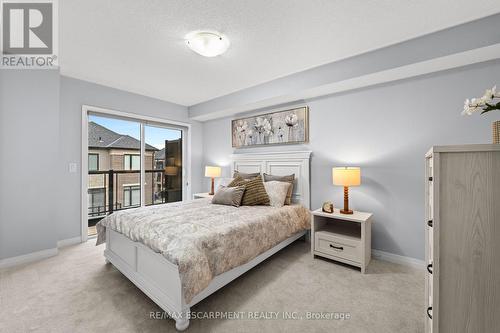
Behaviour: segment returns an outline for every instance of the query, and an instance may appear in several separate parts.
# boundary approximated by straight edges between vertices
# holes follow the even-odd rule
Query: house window
[[[124,170],[140,170],[140,155],[135,155],[125,154],[124,157]]]
[[[88,156],[88,170],[91,171],[98,171],[99,169],[99,154],[93,153],[89,153]]]
[[[138,185],[136,186],[124,186],[123,205],[124,207],[139,206],[141,201],[140,194],[140,186]]]
[[[97,216],[104,215],[106,211],[105,200],[105,192],[106,194],[105,188],[94,188],[88,190],[88,203],[89,215],[92,216]]]

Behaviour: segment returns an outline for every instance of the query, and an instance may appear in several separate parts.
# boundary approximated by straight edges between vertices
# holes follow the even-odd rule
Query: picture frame
[[[308,142],[309,138],[309,108],[305,106],[295,108],[277,111],[269,113],[250,116],[232,120],[231,126],[232,144],[232,148],[246,148],[260,146],[275,145],[300,144]]]

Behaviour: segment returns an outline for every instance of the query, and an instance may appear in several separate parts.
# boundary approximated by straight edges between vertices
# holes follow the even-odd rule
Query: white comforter
[[[243,206],[238,208],[230,206],[211,204],[210,199],[198,199],[192,201],[182,202],[125,210],[113,213],[99,222],[97,226],[99,244],[105,241],[105,228],[109,228],[122,234],[134,241],[140,242],[163,255],[168,260],[178,266],[185,300],[188,305],[193,297],[209,285],[215,276],[245,263],[298,232],[310,228],[310,215],[307,209],[299,205],[294,205],[277,208],[266,206]]]

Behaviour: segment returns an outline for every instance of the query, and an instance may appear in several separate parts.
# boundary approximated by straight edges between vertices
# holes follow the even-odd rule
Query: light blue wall
[[[60,182],[59,191],[60,195],[57,213],[58,221],[57,235],[60,240],[79,236],[81,232],[80,216],[81,190],[81,175],[80,171],[81,161],[81,109],[83,104],[89,105],[170,120],[181,121],[191,123],[192,127],[192,189],[193,193],[201,191],[202,175],[202,124],[188,119],[187,108],[183,106],[104,86],[63,76],[61,76],[60,121],[59,146],[60,150],[59,177]],[[78,173],[68,173],[68,166],[69,162],[77,162],[79,166]]]
[[[351,189],[351,205],[356,210],[374,212],[373,237],[373,248],[400,255],[424,259],[424,154],[432,145],[474,143],[491,143],[491,121],[500,119],[499,113],[482,116],[476,115],[469,117],[461,116],[464,98],[482,95],[485,89],[500,83],[500,60],[459,69],[330,96],[304,101],[310,108],[310,141],[308,145],[294,146],[283,146],[235,150],[231,148],[230,117],[204,123],[204,148],[205,164],[225,165],[224,175],[229,176],[229,155],[235,152],[311,149],[313,153],[311,171],[312,208],[318,208],[325,200],[332,200],[337,207],[343,204],[342,189],[331,185],[331,170],[332,166],[355,165],[362,167],[362,186]],[[267,112],[273,109],[267,109],[260,112]]]
[[[0,259],[12,257],[56,247],[57,237],[55,230],[57,209],[59,205],[57,193],[58,173],[59,93],[59,72],[55,70],[5,70],[0,70],[0,154],[1,158],[0,169]]]
[[[375,212],[373,248],[416,258],[423,258],[423,197],[424,153],[433,144],[490,143],[491,121],[500,118],[498,114],[465,118],[460,113],[464,98],[478,96],[498,81],[500,74],[499,60],[445,72],[304,101],[310,108],[310,143],[306,145],[256,149],[260,150],[285,149],[309,149],[313,151],[312,166],[312,205],[317,208],[324,200],[333,200],[338,206],[342,199],[342,190],[331,185],[331,166],[350,164],[361,165],[363,172],[363,185],[351,190],[352,205],[355,209]],[[0,157],[0,259],[56,247],[56,241],[80,236],[81,168],[81,105],[85,104],[172,120],[190,122],[192,126],[192,192],[206,191],[208,185],[203,175],[203,165],[208,164],[225,165],[225,175],[229,176],[229,156],[233,151],[230,140],[230,118],[201,123],[188,119],[187,107],[59,75],[58,71],[0,70]],[[201,116],[221,110],[236,108],[284,94],[393,67],[497,43],[500,14],[338,62],[318,67],[191,107],[191,116]],[[71,161],[78,163],[78,173],[69,173],[68,165]],[[269,112],[270,108],[258,112]]]
[[[0,155],[3,159],[0,168],[0,260],[43,250],[56,248],[58,240],[64,240],[80,236],[81,232],[81,120],[81,107],[85,104],[169,120],[183,121],[191,124],[192,134],[192,192],[201,192],[202,178],[202,124],[188,119],[186,107],[107,87],[62,76],[55,70],[0,70]],[[68,165],[72,162],[77,163],[78,173],[69,173]]]
[[[316,91],[325,91],[329,85],[372,74],[459,53],[493,45],[500,43],[500,13],[488,17],[399,43],[355,56],[316,67],[280,78],[204,102],[189,107],[189,116],[203,120],[214,119],[240,112],[291,101],[312,96],[321,96],[325,93],[309,95]]]

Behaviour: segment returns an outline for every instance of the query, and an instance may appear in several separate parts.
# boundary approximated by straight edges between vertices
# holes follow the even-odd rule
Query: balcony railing
[[[108,170],[104,171],[88,171],[89,177],[101,175],[102,179],[99,181],[94,178],[94,182],[99,184],[95,188],[104,189],[104,203],[97,205],[89,205],[88,210],[88,217],[94,219],[113,213],[115,211],[137,207],[141,204],[123,203],[124,197],[119,200],[118,191],[124,191],[119,187],[127,184],[120,183],[120,176],[125,175],[137,175],[136,183],[140,185],[140,170]],[[146,205],[152,205],[181,200],[182,192],[181,188],[173,188],[167,183],[177,176],[166,176],[163,170],[145,170],[146,182],[151,183],[143,188],[151,193],[146,193]]]
[[[106,216],[108,212],[112,212],[116,210],[120,210],[122,207],[121,203],[116,203],[114,207],[110,209],[109,205],[88,207],[88,216],[91,218],[101,217]]]

